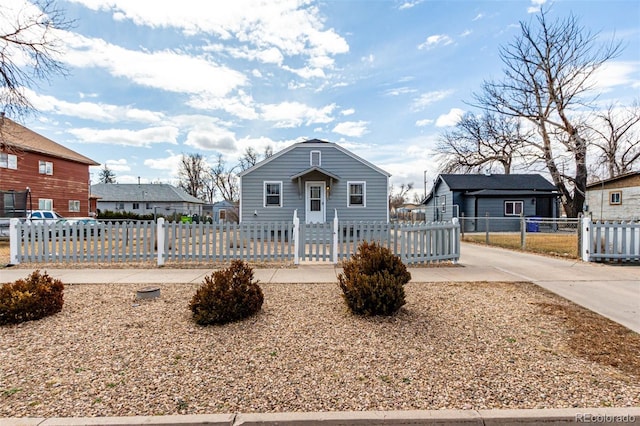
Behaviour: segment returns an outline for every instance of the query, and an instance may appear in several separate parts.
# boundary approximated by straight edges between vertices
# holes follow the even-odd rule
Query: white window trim
[[[10,169],[17,170],[17,156],[13,154],[4,153],[0,153],[0,168],[5,168]]]
[[[365,208],[366,206],[366,181],[348,181],[347,184],[347,207],[350,208]],[[350,194],[351,185],[355,185],[356,184],[362,184],[363,191],[362,195],[363,199],[363,203],[361,205],[359,204],[352,205],[351,202],[351,192]]]
[[[39,199],[38,200],[38,209],[41,210],[53,210],[54,206],[53,205],[53,199],[47,199],[41,198]]]
[[[281,181],[264,181],[263,184],[263,207],[266,208],[282,208],[283,206],[283,182]],[[268,184],[271,185],[276,184],[280,186],[280,192],[279,196],[280,200],[279,205],[267,205],[267,196],[266,189]]]
[[[69,212],[80,212],[80,201],[78,200],[69,200]],[[77,205],[77,209],[76,207]]]
[[[314,150],[310,151],[310,165],[311,167],[315,166],[320,167],[322,163],[322,160],[321,151],[317,150]],[[318,163],[317,165],[313,164],[313,157],[314,153],[317,153],[318,155]]]
[[[515,207],[516,204],[520,204],[521,208],[520,209],[521,212],[524,212],[524,201],[518,200],[505,200],[504,203],[504,215],[507,216],[519,216],[522,214],[520,213],[515,213],[516,210]],[[507,213],[507,203],[509,203],[513,204],[514,208],[513,209],[514,213]]]
[[[612,205],[621,205],[622,203],[622,191],[618,190],[614,190],[616,191],[610,191],[609,194],[609,204]],[[613,195],[617,195],[618,197],[618,201],[616,202],[615,203],[612,199]]]
[[[39,162],[39,174],[52,175],[53,175],[53,162],[41,160]],[[42,167],[44,164],[44,172],[42,172]]]

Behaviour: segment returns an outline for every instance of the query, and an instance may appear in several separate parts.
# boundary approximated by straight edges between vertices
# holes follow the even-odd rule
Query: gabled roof
[[[318,139],[312,139],[306,141],[300,142],[292,145],[267,158],[251,167],[241,172],[238,176],[241,177],[253,172],[266,164],[299,147],[303,146],[307,147],[310,146],[325,147],[330,146],[340,151],[367,166],[388,177],[392,176],[387,172],[340,146],[334,143],[320,140]],[[325,169],[324,173],[326,173]]]
[[[499,190],[524,190],[547,191],[556,191],[556,187],[539,174],[511,174],[507,175],[501,174],[442,174],[438,177],[443,180],[451,190],[460,191]]]
[[[431,191],[421,204],[426,204],[433,196],[441,182],[445,182],[451,191],[463,192],[467,195],[476,196],[500,196],[519,195],[523,196],[536,195],[541,193],[554,194],[557,192],[557,188],[543,177],[539,174],[511,174],[507,175],[501,174],[440,174],[437,178]]]
[[[20,150],[44,154],[92,166],[96,166],[101,164],[91,159],[80,154],[53,141],[17,123],[6,117],[0,115],[0,146],[4,145],[4,141]]]
[[[328,171],[317,166],[313,166],[300,172],[290,177],[292,181],[293,180],[302,177],[310,173],[314,172],[318,172],[338,181],[340,180],[339,176],[336,175]]]
[[[627,173],[611,178],[598,181],[587,185],[586,188],[589,189],[596,187],[599,187],[606,184],[617,182],[631,178],[636,176],[640,176],[640,171],[633,171],[628,173]]]
[[[91,186],[91,193],[101,197],[100,201],[109,202],[172,202],[179,203],[186,202],[196,204],[204,204],[204,201],[190,195],[183,190],[168,184],[108,184],[100,183]]]

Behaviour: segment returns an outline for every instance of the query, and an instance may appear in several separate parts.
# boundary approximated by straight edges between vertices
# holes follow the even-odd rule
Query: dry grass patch
[[[161,299],[141,303],[134,300],[136,285],[67,285],[63,312],[42,320],[0,328],[0,416],[107,416],[229,412],[280,412],[285,411],[525,408],[632,406],[640,405],[640,336],[528,283],[411,283],[407,285],[407,304],[392,318],[362,318],[351,315],[343,303],[336,284],[262,284],[265,300],[262,311],[248,320],[219,327],[199,327],[192,322],[187,306],[198,285],[161,285]],[[597,357],[581,351],[585,346],[599,349]]]
[[[579,258],[577,234],[559,234],[527,233],[526,238],[526,251],[564,257]],[[490,245],[511,249],[520,250],[521,248],[520,234],[494,233],[490,233],[489,240]],[[462,239],[462,241],[478,243],[486,243],[486,233],[467,234]]]

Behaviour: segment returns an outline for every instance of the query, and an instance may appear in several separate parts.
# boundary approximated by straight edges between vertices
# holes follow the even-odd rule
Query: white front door
[[[306,189],[305,193],[306,205],[306,223],[323,223],[326,221],[325,210],[325,182],[306,182]]]

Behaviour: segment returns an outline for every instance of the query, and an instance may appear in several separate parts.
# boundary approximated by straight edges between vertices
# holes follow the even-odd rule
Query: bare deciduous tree
[[[389,191],[389,206],[390,210],[394,210],[406,203],[408,194],[414,187],[414,183],[410,183],[406,184],[404,183],[397,189],[392,185],[390,186]]]
[[[602,166],[605,170],[594,170],[602,178],[610,178],[633,171],[635,166],[640,163],[640,104],[636,102],[631,106],[626,108],[610,105],[607,110],[596,114],[596,118],[590,122],[589,130],[593,148],[597,151],[596,165]]]
[[[525,143],[532,138],[532,131],[524,129],[521,120],[516,117],[487,112],[480,116],[470,113],[466,113],[451,131],[447,131],[441,135],[437,148],[438,152],[444,156],[440,169],[442,173],[479,173],[486,170],[511,174],[512,165],[515,158],[522,155]]]
[[[216,163],[211,169],[211,173],[215,187],[219,192],[224,200],[233,202],[237,202],[239,199],[238,178],[235,172],[235,167],[228,168],[221,154],[219,154]]]
[[[205,194],[205,183],[207,168],[207,166],[201,154],[183,154],[180,163],[178,173],[179,182],[178,186],[184,190],[189,194],[197,198],[203,198]]]
[[[582,27],[574,16],[550,22],[547,10],[542,10],[534,23],[520,23],[521,34],[512,43],[500,49],[500,56],[505,68],[503,81],[485,81],[481,93],[475,95],[476,105],[488,111],[525,119],[532,123],[539,133],[539,139],[528,144],[544,164],[561,195],[562,204],[568,216],[575,217],[581,212],[584,204],[587,176],[587,144],[578,124],[574,120],[572,113],[579,107],[589,105],[594,73],[608,60],[616,56],[620,49],[620,43],[597,44],[597,34],[593,34]]]
[[[33,110],[33,106],[25,93],[25,89],[36,87],[40,81],[47,80],[53,75],[66,75],[67,71],[59,59],[62,52],[61,31],[72,27],[73,21],[67,20],[62,10],[58,8],[53,0],[37,0],[32,2],[22,1],[13,1],[5,2],[0,9],[0,110],[14,117],[24,116]]]

